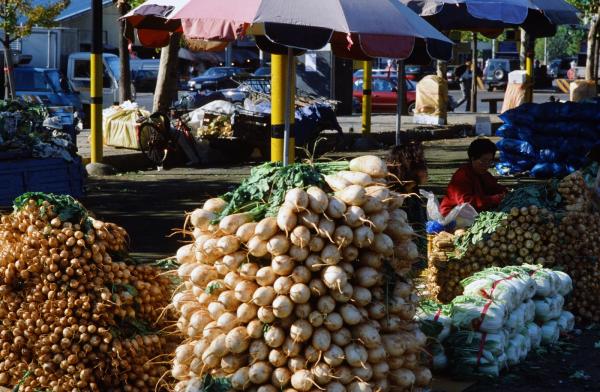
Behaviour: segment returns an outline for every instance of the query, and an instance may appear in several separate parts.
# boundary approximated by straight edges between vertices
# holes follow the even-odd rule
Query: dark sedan
[[[245,72],[242,68],[236,67],[212,67],[207,70],[200,76],[190,79],[187,85],[189,90],[210,90],[215,91],[221,89],[237,87],[237,83],[231,79],[232,77],[245,74]]]

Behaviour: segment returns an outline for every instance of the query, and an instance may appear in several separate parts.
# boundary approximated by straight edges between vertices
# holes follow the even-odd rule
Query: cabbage
[[[458,296],[452,302],[451,314],[452,324],[459,329],[469,329],[477,331],[495,333],[501,330],[507,318],[507,309],[503,304],[488,300],[475,296]]]
[[[541,268],[538,266],[525,264],[521,267],[526,270],[530,273],[532,278],[536,284],[536,296],[541,297],[545,297],[553,295],[557,292],[560,284],[559,276],[553,271],[548,269]]]
[[[525,359],[525,358],[532,348],[531,340],[529,335],[529,331],[527,327],[528,326],[525,326],[521,327],[517,333],[523,337],[524,341],[524,345],[525,349],[523,354],[521,360]]]
[[[526,338],[522,335],[517,333],[509,340],[505,352],[507,357],[507,361],[509,365],[516,365],[526,357],[528,352],[526,344]]]
[[[528,271],[518,266],[510,266],[502,268],[502,272],[508,273],[515,276],[512,280],[516,281],[520,283],[524,286],[522,290],[521,300],[525,301],[534,297],[536,293],[537,287],[535,281],[531,277]]]
[[[524,307],[524,319],[525,323],[529,323],[535,319],[535,311],[536,309],[535,304],[533,300],[530,299],[523,303]]]
[[[506,338],[504,333],[482,333],[471,331],[459,331],[450,335],[447,340],[447,345],[451,359],[450,364],[452,373],[465,376],[478,374],[497,377],[505,362],[504,349],[506,342]]]
[[[559,327],[560,333],[564,333],[572,331],[574,329],[575,319],[574,315],[571,312],[567,311],[562,311],[557,321]]]
[[[512,332],[517,330],[521,328],[521,327],[525,325],[525,305],[523,304],[511,312],[505,324],[505,328]]]
[[[547,321],[555,319],[559,317],[562,311],[562,308],[564,304],[564,298],[560,295],[553,296],[540,299],[534,299],[535,307],[536,307],[535,314],[535,319],[543,323]]]
[[[528,331],[531,344],[531,348],[536,348],[540,346],[542,338],[542,332],[540,327],[536,324],[532,322],[529,322],[526,326]]]
[[[450,311],[449,307],[430,300],[423,300],[419,305],[415,318],[420,323],[420,328],[424,334],[439,341],[442,341],[450,334],[452,322],[448,314]]]
[[[492,299],[507,306],[508,310],[516,308],[522,300],[523,292],[525,289],[525,285],[510,274],[505,273],[496,268],[489,268],[485,270],[477,273],[472,276],[460,281],[464,288],[463,295],[481,296],[487,299]]]
[[[560,334],[558,325],[558,321],[552,320],[545,323],[541,326],[542,338],[542,344],[553,344],[557,342],[559,338]]]
[[[444,348],[442,344],[436,341],[432,341],[427,345],[426,350],[427,352],[425,356],[423,356],[423,363],[429,363],[432,369],[437,370],[441,370],[445,369],[448,365],[448,359],[445,353]]]
[[[571,277],[567,274],[561,271],[554,271],[557,276],[559,279],[559,283],[558,294],[565,296],[570,293],[573,289],[572,281]]]

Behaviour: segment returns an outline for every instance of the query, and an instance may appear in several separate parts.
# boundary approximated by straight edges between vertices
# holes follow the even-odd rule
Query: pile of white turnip
[[[265,392],[326,390],[333,392],[349,390],[353,392],[417,390],[429,384],[432,374],[417,361],[427,338],[413,320],[418,300],[411,281],[403,276],[419,255],[412,238],[414,234],[401,207],[404,196],[387,189],[387,170],[383,160],[373,156],[363,156],[350,161],[350,171],[343,171],[325,178],[330,189],[315,187],[290,189],[276,216],[253,222],[248,214],[229,215],[214,225],[214,220],[226,204],[222,199],[211,199],[190,215],[195,241],[180,248],[175,256],[181,265],[178,271],[185,284],[183,290],[174,295],[172,303],[180,315],[177,328],[188,338],[176,351],[171,375],[177,380],[176,391],[196,390],[206,378],[226,380],[233,389]]]

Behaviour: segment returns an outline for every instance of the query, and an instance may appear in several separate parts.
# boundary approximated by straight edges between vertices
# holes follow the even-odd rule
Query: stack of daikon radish
[[[252,223],[250,214],[234,214],[214,222],[226,203],[220,198],[211,199],[190,215],[195,241],[180,248],[175,256],[181,265],[178,271],[185,284],[182,290],[174,295],[172,303],[180,315],[177,327],[189,339],[176,350],[172,374],[178,382],[175,391],[194,391],[216,380],[233,389],[265,392],[325,390],[330,391],[386,391],[417,390],[430,384],[431,372],[417,361],[427,339],[413,320],[418,299],[411,281],[404,276],[419,256],[416,245],[412,241],[414,234],[402,209],[403,196],[388,189],[386,164],[376,156],[363,156],[350,161],[349,170],[326,176],[325,181],[331,189],[315,187],[289,189],[277,214]]]

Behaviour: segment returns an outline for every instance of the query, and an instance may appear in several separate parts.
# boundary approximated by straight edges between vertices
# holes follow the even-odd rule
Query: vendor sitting
[[[502,201],[507,191],[506,187],[500,185],[488,170],[494,164],[494,157],[498,147],[490,140],[486,138],[480,138],[473,141],[468,148],[469,163],[459,168],[453,175],[445,196],[440,206],[441,213],[445,216],[455,207],[463,203],[470,203],[478,212],[495,209]]]

